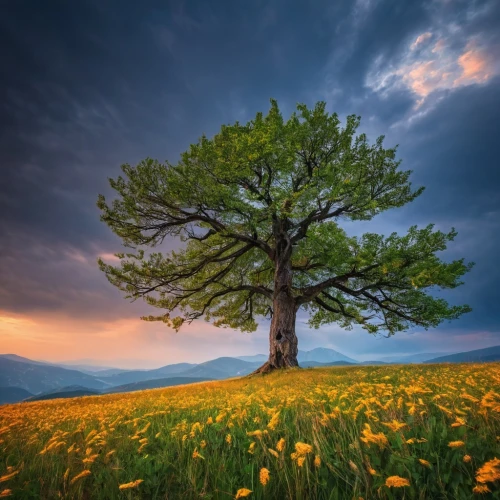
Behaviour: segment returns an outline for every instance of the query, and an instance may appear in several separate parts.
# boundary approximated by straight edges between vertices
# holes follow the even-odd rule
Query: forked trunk
[[[298,367],[297,354],[298,356],[298,340],[295,331],[295,327],[297,307],[293,296],[291,292],[292,283],[291,254],[291,249],[288,245],[277,263],[274,282],[273,313],[269,335],[270,349],[269,359],[265,364],[251,374],[263,373],[267,373],[276,369]]]

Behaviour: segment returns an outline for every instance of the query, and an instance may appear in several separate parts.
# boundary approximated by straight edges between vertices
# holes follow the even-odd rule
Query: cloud
[[[475,83],[483,83],[489,80],[492,76],[495,69],[489,55],[484,51],[478,48],[475,41],[470,41],[465,49],[465,52],[458,57],[458,63],[462,68],[462,73],[453,83],[453,87],[457,87]]]
[[[418,36],[414,43],[410,46],[410,50],[415,50],[419,45],[423,43],[427,40],[432,37],[432,33],[430,32],[426,32]]]
[[[496,76],[500,75],[500,40],[493,26],[493,20],[496,16],[494,2],[452,2],[447,5],[441,2],[430,2],[425,4],[429,15],[426,29],[421,28],[406,38],[400,46],[392,55],[380,50],[367,71],[364,79],[365,87],[371,90],[383,100],[387,100],[405,92],[412,98],[413,106],[396,126],[404,125],[408,126],[424,116],[439,103],[460,88],[468,86],[483,86],[491,83]]]
[[[414,96],[414,110],[418,110],[426,100],[428,96],[439,91],[450,91],[463,86],[486,83],[494,76],[500,74],[500,68],[493,60],[491,48],[481,44],[477,39],[470,39],[462,49],[458,51],[446,47],[445,43],[436,43],[432,49],[415,54],[411,46],[397,63],[393,67],[381,58],[376,61],[374,66],[367,75],[366,82],[367,87],[387,98],[394,92],[403,89],[409,90]],[[421,39],[423,34],[416,39]]]
[[[99,255],[110,264],[119,262],[113,253],[127,250],[100,219],[95,203],[98,192],[114,198],[106,178],[120,175],[120,163],[135,164],[146,156],[172,161],[204,132],[209,136],[218,131],[222,122],[246,121],[269,109],[269,97],[276,97],[285,117],[295,110],[295,103],[326,100],[328,111],[337,111],[343,123],[347,114],[362,114],[361,130],[371,139],[387,132],[387,147],[400,143],[404,167],[414,169],[413,182],[428,188],[419,201],[355,228],[389,234],[392,229],[405,233],[409,224],[433,222],[460,230],[454,253],[479,262],[466,285],[448,295],[458,303],[470,302],[475,312],[454,324],[476,336],[474,342],[498,330],[496,270],[498,198],[495,160],[498,98],[492,84],[498,72],[494,55],[499,52],[497,1],[405,2],[395,8],[385,0],[364,0],[297,4],[293,9],[279,0],[239,8],[234,2],[206,4],[160,2],[149,10],[138,4],[124,8],[115,0],[58,7],[57,15],[44,5],[33,5],[33,15],[26,17],[21,4],[14,4],[8,16],[0,17],[0,50],[7,69],[1,79],[0,147],[3,167],[0,188],[0,308],[4,319],[0,339],[1,348],[35,357],[55,355],[60,359],[85,356],[108,360],[141,358],[144,368],[149,358],[159,365],[175,360],[202,361],[211,357],[267,351],[268,322],[262,321],[257,332],[248,336],[231,330],[219,330],[200,320],[176,335],[158,323],[141,322],[139,316],[157,312],[139,300],[130,304],[99,270],[96,261]],[[357,349],[410,352],[426,346],[418,332],[392,339],[373,339],[365,332],[345,332],[334,325],[311,332],[301,321],[297,326],[301,350],[327,345],[356,358]],[[446,324],[428,335],[460,344],[462,336]],[[168,251],[180,243],[172,238],[160,249]],[[412,125],[406,131],[389,125],[399,122]],[[489,223],[478,221],[490,212]],[[372,88],[364,85],[370,72]]]

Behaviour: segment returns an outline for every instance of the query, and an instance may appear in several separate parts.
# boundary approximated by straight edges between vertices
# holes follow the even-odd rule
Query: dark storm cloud
[[[466,278],[467,285],[449,293],[450,301],[471,304],[475,312],[452,324],[455,329],[500,331],[494,305],[500,297],[495,284],[500,276],[493,263],[498,242],[498,175],[494,152],[500,100],[498,79],[492,78],[487,83],[437,91],[443,99],[425,110],[427,114],[411,122],[415,97],[408,87],[390,87],[385,97],[366,82],[369,75],[375,83],[378,72],[398,64],[418,35],[430,30],[437,33],[459,24],[463,33],[450,38],[450,47],[463,50],[459,42],[477,34],[492,47],[496,45],[499,7],[492,2],[398,2],[367,0],[352,2],[164,2],[22,2],[3,3],[0,19],[0,113],[0,147],[2,158],[0,190],[0,276],[0,308],[14,312],[69,311],[76,317],[84,317],[90,309],[95,317],[137,316],[147,311],[140,306],[132,308],[106,280],[95,264],[97,255],[121,250],[120,242],[100,220],[95,204],[98,193],[113,196],[106,178],[120,175],[119,164],[135,163],[148,156],[172,162],[204,133],[213,136],[223,123],[244,122],[269,109],[269,97],[276,97],[286,119],[298,103],[327,99],[329,109],[342,115],[353,113],[363,116],[359,132],[368,131],[369,140],[386,133],[386,147],[399,143],[403,169],[413,168],[413,184],[428,186],[420,200],[378,219],[365,229],[389,234],[394,226],[403,233],[410,224],[434,222],[445,231],[454,226],[460,231],[447,256],[477,261],[477,267]],[[379,69],[374,63],[385,61]]]
[[[95,202],[98,193],[111,194],[106,177],[119,175],[118,165],[127,162],[134,164],[147,156],[175,161],[176,157],[203,133],[214,134],[222,124],[247,119],[254,114],[252,103],[266,111],[269,97],[278,90],[280,78],[291,78],[299,66],[293,57],[299,57],[304,68],[318,66],[325,54],[318,50],[313,57],[307,57],[309,49],[296,36],[292,13],[276,4],[267,4],[262,10],[238,9],[232,4],[211,8],[205,4],[193,5],[189,13],[182,3],[151,2],[147,8],[138,8],[136,4],[90,2],[70,5],[65,2],[54,2],[49,6],[34,2],[19,2],[8,6],[1,18],[2,84],[2,103],[0,144],[3,163],[0,190],[2,245],[2,286],[5,290],[0,307],[31,312],[34,308],[67,309],[72,289],[86,290],[90,294],[110,292],[104,280],[97,281],[96,273],[69,272],[70,267],[83,265],[68,256],[67,248],[77,249],[92,263],[99,253],[120,250],[118,239],[100,222]],[[319,10],[301,8],[296,11],[314,30],[320,23]],[[83,302],[75,300],[73,308],[89,309]],[[52,249],[50,253],[38,252],[40,248]]]

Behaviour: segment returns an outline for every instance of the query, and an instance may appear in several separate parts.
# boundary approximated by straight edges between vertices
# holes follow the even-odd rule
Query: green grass
[[[13,498],[122,499],[132,498],[185,499],[232,499],[240,488],[252,489],[251,499],[445,499],[470,499],[476,485],[488,487],[491,491],[484,498],[500,498],[499,482],[477,483],[476,475],[479,468],[500,455],[500,363],[485,364],[340,367],[286,371],[263,376],[120,394],[0,406],[0,492],[10,490]],[[293,455],[296,442],[311,445],[311,452],[304,454],[302,467]],[[408,480],[409,486],[388,488],[386,481],[392,475]],[[264,467],[270,471],[270,481],[264,486],[259,481],[259,472]],[[136,487],[120,490],[118,486],[142,479]],[[83,470],[90,470],[90,475],[71,482]],[[395,421],[405,425],[398,429],[383,424]],[[285,448],[278,451],[277,442],[284,438]],[[370,439],[366,423],[377,438]],[[453,448],[449,444],[457,441],[465,444]],[[193,458],[195,450],[204,458]],[[261,430],[261,437],[250,433]]]

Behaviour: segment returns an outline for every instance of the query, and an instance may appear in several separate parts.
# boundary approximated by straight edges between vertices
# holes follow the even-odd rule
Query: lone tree
[[[350,236],[338,225],[341,220],[368,220],[388,209],[402,206],[422,194],[423,186],[413,192],[408,178],[412,171],[398,171],[400,160],[395,160],[396,148],[383,149],[383,135],[369,146],[365,133],[353,138],[361,117],[349,115],[342,130],[337,114],[326,114],[324,101],[310,109],[301,103],[286,123],[274,99],[267,117],[260,113],[246,125],[224,126],[211,140],[204,135],[183,154],[178,165],[146,159],[134,168],[127,164],[121,167],[127,178],[108,179],[120,196],[109,205],[101,194],[97,204],[102,213],[101,219],[137,253],[115,254],[122,260],[119,268],[98,260],[109,281],[135,300],[140,297],[167,313],[140,319],[163,322],[177,330],[184,324],[203,317],[217,326],[255,331],[258,317],[271,316],[269,360],[256,372],[267,372],[277,368],[297,366],[296,314],[301,307],[310,313],[310,325],[315,327],[334,322],[349,330],[356,323],[373,335],[381,330],[390,335],[416,325],[427,329],[472,310],[468,305],[453,306],[424,292],[432,287],[453,288],[463,283],[458,279],[473,267],[460,259],[447,264],[436,256],[458,233],[433,231],[433,223],[422,229],[412,226],[404,236],[367,233],[359,238]],[[185,244],[183,250],[145,255],[141,246],[155,247],[167,236],[179,237]]]

